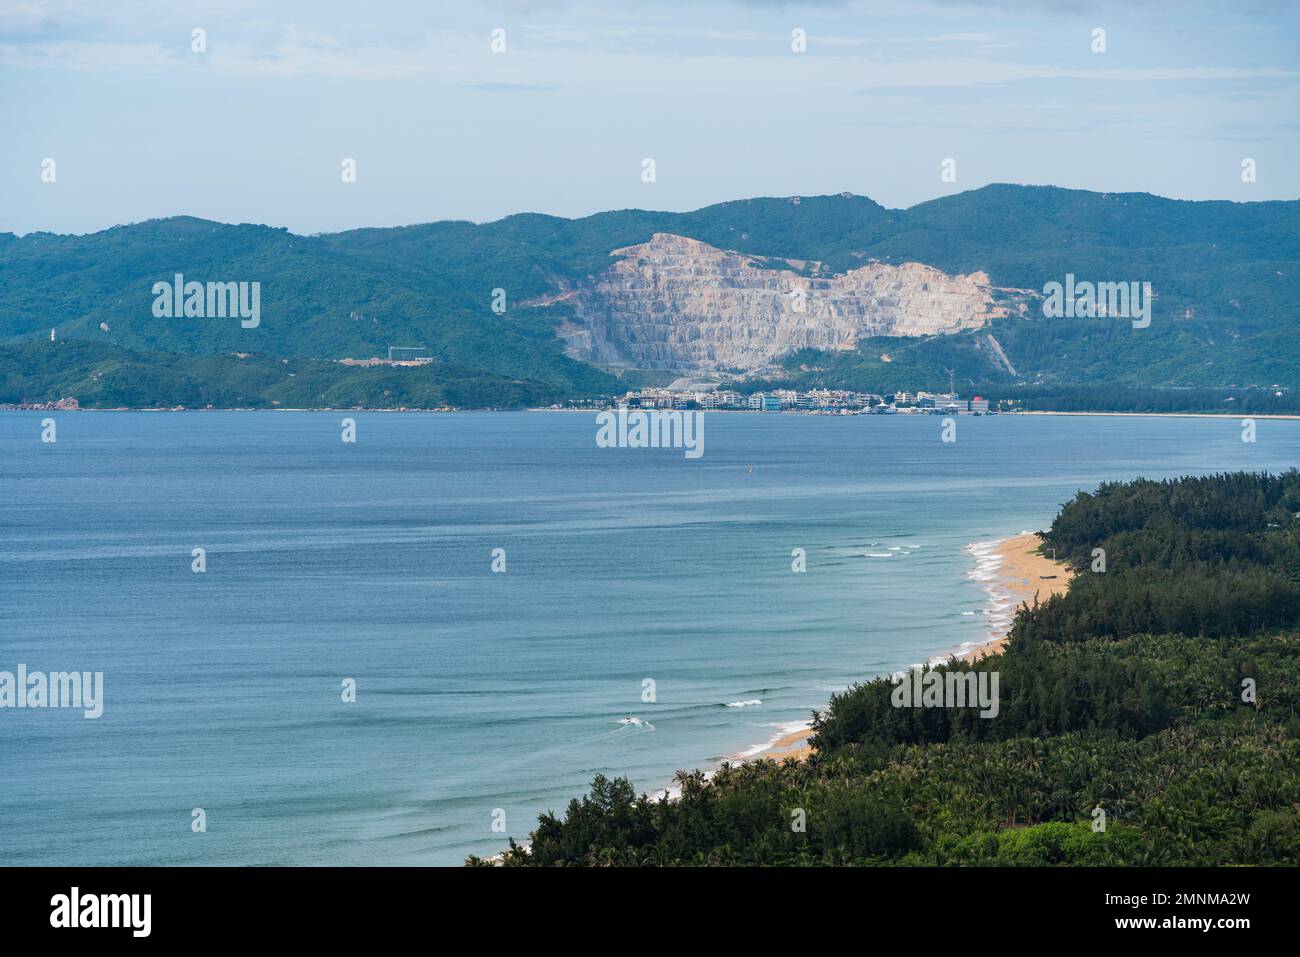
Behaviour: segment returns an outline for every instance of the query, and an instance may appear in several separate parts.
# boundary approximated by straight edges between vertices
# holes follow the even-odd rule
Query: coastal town
[[[982,396],[963,397],[954,393],[902,392],[881,394],[840,390],[815,390],[804,392],[782,389],[745,393],[728,390],[675,390],[664,388],[651,388],[626,392],[620,396],[570,399],[567,403],[545,407],[550,411],[626,409],[756,412],[781,412],[828,415],[893,414],[984,415],[1015,411],[1016,400],[1002,400],[994,404]],[[14,404],[0,404],[0,408],[33,411],[76,411],[81,408],[76,398],[66,397],[58,400],[30,401]],[[459,411],[451,406],[422,410],[398,406],[395,411]],[[172,406],[173,411],[184,410],[185,406]]]
[[[618,397],[570,401],[568,408],[626,408],[773,412],[795,412],[832,415],[887,414],[985,415],[1008,410],[1002,403],[995,407],[983,396],[963,397],[955,393],[899,392],[883,394],[825,389],[802,392],[784,389],[746,393],[729,390],[687,390],[663,388],[647,388],[628,392]]]

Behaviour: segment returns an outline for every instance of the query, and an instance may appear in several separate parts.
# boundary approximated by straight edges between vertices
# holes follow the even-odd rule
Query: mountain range
[[[183,216],[115,227],[88,235],[0,234],[0,403],[73,397],[83,405],[516,406],[605,394],[675,379],[839,387],[883,392],[904,388],[1004,388],[1297,386],[1300,382],[1297,304],[1300,299],[1300,201],[1202,202],[1032,186],[993,185],[894,211],[857,195],[749,199],[682,213],[623,210],[574,219],[526,213],[483,224],[454,221],[306,236],[264,225],[227,225]],[[1081,282],[1150,283],[1153,321],[1144,329],[1120,318],[1048,318],[1043,311],[1044,288],[1071,275]],[[233,318],[155,316],[156,285],[179,274],[189,282],[259,282],[261,321],[249,329]],[[393,346],[433,360],[421,366],[345,366],[337,360],[386,357]]]

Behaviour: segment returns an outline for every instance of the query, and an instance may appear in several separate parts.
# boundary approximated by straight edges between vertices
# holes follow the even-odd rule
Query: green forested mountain
[[[590,794],[540,818],[527,850],[512,841],[503,863],[516,866],[759,864],[970,865],[1221,865],[1300,864],[1300,472],[1277,476],[1242,474],[1104,485],[1067,503],[1044,537],[1079,573],[1067,593],[1018,612],[1006,650],[972,665],[954,661],[933,671],[941,676],[998,672],[1000,709],[992,719],[964,707],[896,707],[893,680],[878,677],[833,696],[825,713],[813,713],[815,752],[808,761],[760,761],[722,768],[714,777],[679,771],[680,801],[638,797],[626,779],[595,778]]]
[[[852,195],[734,201],[683,214],[624,210],[573,220],[527,213],[480,225],[460,221],[302,237],[271,226],[222,224],[182,217],[116,227],[91,235],[0,235],[0,345],[58,336],[115,346],[143,354],[228,354],[238,351],[274,358],[330,359],[382,355],[389,346],[425,346],[443,362],[472,373],[541,383],[557,395],[599,394],[619,385],[604,372],[563,356],[554,328],[564,309],[517,307],[603,270],[613,249],[644,242],[655,232],[673,232],[752,255],[821,261],[834,272],[876,261],[920,261],[951,273],[985,271],[996,287],[1037,289],[1072,272],[1081,279],[1150,282],[1158,295],[1152,326],[1138,334],[1121,321],[1046,319],[1036,311],[959,335],[866,341],[854,353],[797,353],[784,363],[789,383],[879,389],[939,387],[952,371],[963,388],[985,384],[1200,386],[1299,384],[1300,202],[1182,202],[1141,194],[1105,194],[1056,188],[994,185],[894,211]],[[198,281],[260,281],[262,324],[253,330],[222,319],[162,319],[152,316],[152,285],[177,273]],[[995,337],[1015,373],[990,356],[989,333]],[[506,313],[491,310],[493,289],[507,290]]]
[[[413,367],[358,367],[317,359],[279,359],[265,356],[197,355],[137,352],[102,343],[71,340],[56,343],[30,342],[0,347],[0,404],[55,401],[74,396],[83,407],[116,408],[203,407],[230,408],[514,408],[551,403],[562,395],[553,384],[501,375],[447,363]]]
[[[423,346],[443,362],[480,375],[544,383],[557,395],[608,389],[613,379],[593,367],[563,357],[548,325],[528,317],[508,319],[471,306],[465,290],[446,277],[393,261],[375,261],[333,249],[325,240],[261,226],[228,226],[184,217],[116,228],[88,236],[30,235],[0,247],[0,343],[47,338],[52,327],[62,339],[84,340],[154,355],[161,353],[210,355],[243,352],[274,358],[332,359],[385,355],[389,346]],[[154,282],[171,280],[177,272],[197,281],[257,281],[261,283],[261,323],[255,328],[243,329],[237,319],[156,318],[152,313]]]

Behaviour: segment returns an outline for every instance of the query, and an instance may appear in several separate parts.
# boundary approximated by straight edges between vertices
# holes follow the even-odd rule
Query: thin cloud
[[[560,87],[552,85],[500,82],[489,82],[467,85],[463,88],[477,92],[498,93],[544,93],[557,91]]]
[[[935,43],[961,42],[986,44],[995,42],[998,38],[998,33],[955,33],[923,38],[922,42]]]

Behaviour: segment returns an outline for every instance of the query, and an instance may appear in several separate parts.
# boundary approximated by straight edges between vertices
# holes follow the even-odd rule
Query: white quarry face
[[[819,264],[755,257],[724,250],[683,236],[657,232],[648,243],[612,251],[616,260],[606,271],[564,297],[574,308],[575,320],[560,330],[571,356],[604,365],[703,371],[718,369],[759,370],[798,349],[853,349],[860,338],[875,336],[920,336],[951,333],[981,326],[1002,312],[984,273],[951,276],[921,263],[888,264],[871,263],[839,275],[825,275]]]

